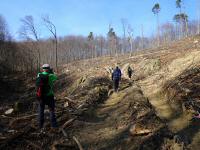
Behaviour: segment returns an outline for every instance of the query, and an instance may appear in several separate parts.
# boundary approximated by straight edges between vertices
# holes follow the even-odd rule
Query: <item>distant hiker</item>
[[[127,72],[129,79],[131,79],[133,71],[133,69],[129,66],[127,70]]]
[[[119,82],[121,79],[121,71],[117,65],[116,68],[114,70],[112,74],[112,78],[115,92],[117,92],[119,87]]]
[[[37,91],[37,97],[39,101],[39,127],[42,128],[43,128],[44,120],[44,113],[45,105],[48,105],[50,113],[51,126],[54,128],[58,126],[57,125],[55,113],[55,103],[53,89],[53,84],[56,79],[57,81],[57,77],[54,73],[53,75],[53,70],[50,70],[50,68],[49,64],[44,64],[42,67],[43,72],[38,74],[36,81]]]

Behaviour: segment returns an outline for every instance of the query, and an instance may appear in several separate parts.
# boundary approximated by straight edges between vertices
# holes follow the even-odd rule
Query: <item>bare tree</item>
[[[169,23],[165,23],[161,26],[162,40],[164,40],[164,42],[166,45],[169,41],[170,42],[175,39],[175,33],[176,35],[175,29],[173,24]]]
[[[95,57],[94,52],[95,54],[94,49],[94,37],[93,32],[90,32],[88,36],[89,52],[90,50],[91,52],[91,54],[90,54],[93,59]]]
[[[0,15],[0,61],[3,60],[3,54],[5,50],[3,48],[3,44],[6,40],[7,27],[6,22],[3,16]]]
[[[108,39],[109,47],[110,56],[113,54],[117,55],[118,54],[117,49],[117,38],[116,33],[115,33],[113,28],[111,27],[109,30],[109,32],[107,34]]]
[[[58,43],[57,32],[56,27],[52,22],[52,20],[51,22],[49,16],[44,16],[46,17],[42,17],[43,21],[44,21],[45,25],[49,31],[50,31],[54,38],[55,45],[56,57],[56,69],[58,72]]]
[[[34,22],[34,18],[31,16],[25,16],[22,20],[21,18],[22,25],[20,31],[21,36],[25,38],[30,41],[36,40],[34,41],[36,42],[33,42],[34,47],[37,51],[38,55],[37,67],[39,70],[41,63],[41,55],[39,47],[38,48],[39,36],[38,31],[36,27]]]
[[[157,33],[158,43],[158,47],[160,44],[160,35],[159,22],[159,13],[161,8],[160,7],[159,3],[157,3],[153,6],[152,11],[157,17]]]
[[[141,26],[141,32],[142,44],[142,49],[144,49],[144,34],[143,23]]]
[[[9,31],[7,23],[3,16],[0,15],[0,75],[8,73],[12,73],[16,71],[26,71],[26,72],[30,71],[30,63],[32,59],[33,58],[28,58],[29,54],[30,54],[28,49],[24,50],[23,47],[22,48],[20,44],[23,42],[15,42],[13,41]]]
[[[121,20],[123,32],[123,40],[122,53],[125,53],[126,51],[126,35],[127,25],[127,21],[128,23],[127,19],[123,18]]]
[[[185,24],[185,26],[184,26],[187,33],[188,31],[187,32],[188,28],[188,25],[186,25],[187,21],[188,23],[188,18],[187,14],[183,13],[179,14],[174,15],[173,19],[177,24],[178,22],[181,27],[182,25]],[[179,40],[182,36],[183,28],[182,26],[181,28],[182,32],[180,30],[179,35]]]
[[[103,56],[104,52],[103,54],[103,49],[106,42],[105,38],[103,36],[99,36],[101,37],[98,37],[99,41],[98,43],[100,48],[100,56]]]
[[[133,51],[133,29],[129,23],[127,30],[128,35],[128,39],[130,46],[130,57],[132,55]]]
[[[180,34],[182,37],[182,33],[185,33],[186,37],[188,34],[188,18],[187,14],[183,11],[184,1],[182,0],[176,0],[176,7],[179,8],[179,13],[180,21],[179,25],[180,23]],[[183,32],[183,31],[183,26],[184,24],[185,32]]]
[[[182,0],[183,5],[182,3],[183,7],[183,14],[186,16],[183,16],[184,27],[185,29],[184,28],[186,38],[188,35],[188,16],[185,11],[186,11],[185,6],[184,0]]]
[[[182,0],[176,0],[176,7],[179,8],[179,14],[182,14],[182,6],[181,3],[182,3]],[[176,18],[178,18],[179,19],[180,31],[179,31],[179,40],[181,35],[183,31],[183,29],[182,29],[182,22],[180,17],[180,15],[179,15],[179,18],[178,18],[178,16]],[[178,15],[178,14],[177,15]],[[175,17],[174,18],[175,18]]]
[[[9,36],[8,27],[6,21],[2,15],[0,15],[0,42],[3,41],[4,41],[8,40],[10,35]]]
[[[197,27],[197,33],[195,34],[200,34],[200,1],[198,0],[196,0],[197,16],[197,18],[198,24],[197,22],[198,26],[197,25],[198,29]]]
[[[10,53],[12,56],[10,46],[12,44],[8,44],[8,32],[7,25],[6,21],[3,16],[0,15],[0,75],[5,73],[5,70],[7,70],[3,68],[8,67],[6,66],[10,65],[11,61],[14,64],[12,59],[8,59],[10,58]],[[7,65],[4,64],[6,63]]]

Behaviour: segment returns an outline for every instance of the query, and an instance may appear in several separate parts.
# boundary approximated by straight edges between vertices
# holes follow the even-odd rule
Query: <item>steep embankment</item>
[[[199,129],[198,127],[200,124],[199,120],[192,118],[197,111],[199,106],[197,93],[198,89],[199,68],[200,60],[200,53],[198,50],[198,45],[194,45],[194,39],[190,41],[189,40],[182,44],[182,49],[184,45],[185,52],[184,50],[179,55],[177,51],[171,52],[171,55],[175,55],[176,57],[168,59],[165,56],[165,64],[157,71],[148,76],[144,79],[139,82],[145,94],[149,99],[151,103],[155,108],[159,117],[165,120],[169,128],[175,135],[177,145],[180,145],[177,147],[197,149],[200,145],[198,141],[199,141]]]

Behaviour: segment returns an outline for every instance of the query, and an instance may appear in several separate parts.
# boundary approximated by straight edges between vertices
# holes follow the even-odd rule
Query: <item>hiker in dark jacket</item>
[[[53,89],[53,83],[57,80],[57,76],[51,72],[51,70],[49,64],[44,64],[42,67],[43,71],[42,73],[38,73],[37,79],[36,81],[36,85],[38,89],[37,90],[37,97],[39,101],[39,127],[42,128],[43,128],[44,120],[44,113],[45,105],[49,105],[48,106],[50,113],[50,117],[51,125],[53,128],[57,127],[57,125],[55,113],[55,103]]]
[[[121,71],[117,65],[116,68],[114,70],[112,74],[112,78],[115,92],[117,92],[119,87],[119,82],[121,79]]]
[[[129,79],[131,79],[133,71],[133,70],[129,65],[127,72]]]

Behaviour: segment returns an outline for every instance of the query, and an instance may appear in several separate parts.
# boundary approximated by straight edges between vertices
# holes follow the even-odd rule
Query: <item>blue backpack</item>
[[[115,69],[113,73],[112,78],[116,80],[117,79],[121,79],[121,70],[119,69]]]

